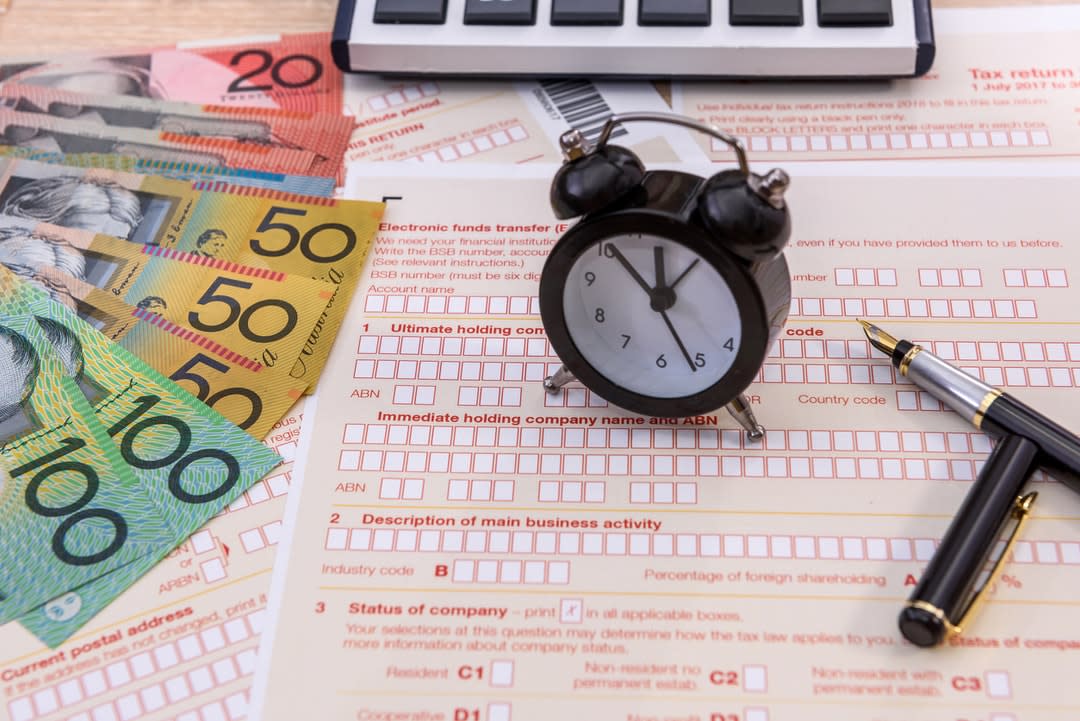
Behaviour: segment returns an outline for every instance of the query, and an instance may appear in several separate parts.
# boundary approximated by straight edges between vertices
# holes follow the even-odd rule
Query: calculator
[[[342,70],[385,75],[674,78],[880,78],[920,76],[931,67],[935,51],[930,0],[340,0],[332,40],[332,56]]]

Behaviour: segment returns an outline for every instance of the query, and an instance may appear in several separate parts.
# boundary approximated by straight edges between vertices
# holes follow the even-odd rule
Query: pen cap
[[[1076,435],[1008,395],[1002,394],[988,406],[980,428],[994,436],[1013,434],[1021,435],[1035,442],[1040,449],[1038,465],[1075,492],[1080,492],[1080,439]]]
[[[963,621],[977,595],[976,583],[1014,510],[1019,494],[1035,467],[1038,451],[1036,444],[1020,436],[1006,436],[999,441],[965,498],[899,618],[899,628],[904,637],[917,646],[931,647],[942,643],[947,636],[961,631]]]

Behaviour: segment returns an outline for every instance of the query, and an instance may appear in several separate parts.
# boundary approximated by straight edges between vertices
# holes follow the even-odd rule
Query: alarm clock
[[[609,403],[639,414],[671,418],[699,415],[725,406],[753,440],[764,435],[744,392],[758,374],[769,348],[786,321],[791,301],[790,273],[782,251],[790,235],[790,215],[784,196],[790,178],[779,168],[760,175],[750,171],[742,144],[734,137],[692,119],[670,114],[630,113],[611,117],[592,146],[574,129],[559,138],[565,159],[549,190],[552,208],[558,219],[580,218],[554,245],[540,275],[539,301],[542,324],[562,367],[543,381],[548,392],[555,393],[575,379]],[[639,121],[674,123],[717,139],[734,149],[738,168],[724,170],[708,178],[673,170],[648,170],[630,150],[607,143],[616,126]]]

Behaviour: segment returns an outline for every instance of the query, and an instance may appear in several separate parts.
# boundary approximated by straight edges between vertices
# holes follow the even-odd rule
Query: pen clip
[[[1011,514],[1016,522],[1006,542],[1005,548],[996,560],[985,583],[978,589],[967,606],[961,614],[956,624],[951,624],[946,619],[946,625],[948,637],[961,633],[968,620],[972,618],[985,599],[988,590],[997,580],[1005,564],[1007,558],[1019,537],[1020,532],[1029,517],[1031,508],[1039,493],[1031,492],[1015,499]]]

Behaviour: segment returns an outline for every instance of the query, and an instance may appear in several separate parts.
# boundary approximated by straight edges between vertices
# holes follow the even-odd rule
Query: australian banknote
[[[170,533],[154,552],[125,567],[129,574],[141,569],[143,573],[281,461],[280,457],[117,345],[42,292],[8,277],[0,281],[0,313],[30,312],[60,358],[72,357],[68,371],[92,406],[96,417],[120,451],[120,457],[149,496],[151,510],[166,521]],[[54,626],[51,637],[56,644],[64,638],[55,635],[62,623],[65,634],[74,631],[127,586],[93,582],[82,589],[108,588],[108,593],[90,593],[96,604],[86,604],[71,588],[36,611]],[[128,518],[128,525],[143,521],[133,515]],[[24,549],[32,559],[38,555],[31,549]]]
[[[110,235],[135,242],[192,252],[204,247],[208,232],[215,236],[215,257],[248,266],[328,281],[335,286],[335,294],[317,323],[294,368],[295,376],[315,384],[359,280],[367,252],[385,209],[384,203],[301,197],[243,188],[228,188],[218,192],[205,191],[195,184],[121,172],[65,168],[22,160],[0,159],[0,213]]]

